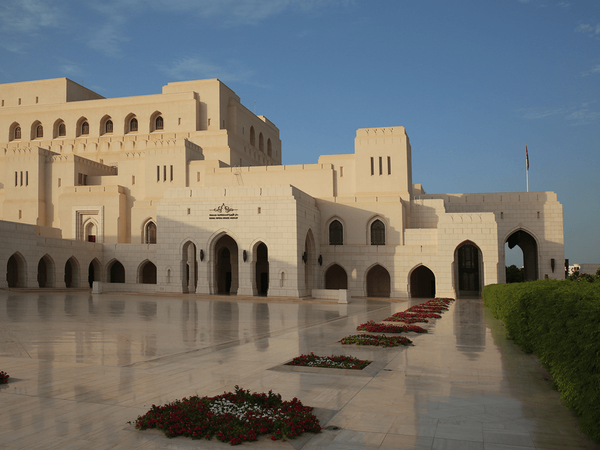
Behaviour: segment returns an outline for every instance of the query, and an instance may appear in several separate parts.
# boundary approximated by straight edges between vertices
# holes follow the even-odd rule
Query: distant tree
[[[510,266],[506,267],[506,282],[508,283],[523,282],[524,280],[524,269],[522,268],[517,268],[515,264]]]

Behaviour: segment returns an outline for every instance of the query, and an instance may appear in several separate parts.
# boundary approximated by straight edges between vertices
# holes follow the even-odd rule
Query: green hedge
[[[554,385],[560,392],[564,401],[580,419],[580,429],[600,445],[600,281],[595,282],[560,280],[539,280],[541,281],[486,286],[483,290],[483,300],[494,316],[503,321],[507,333],[524,351],[536,353],[540,361],[552,376]]]

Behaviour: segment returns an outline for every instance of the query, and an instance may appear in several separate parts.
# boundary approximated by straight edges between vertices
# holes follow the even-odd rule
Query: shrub
[[[596,282],[590,283],[577,280],[542,280],[517,284],[486,286],[483,291],[483,300],[495,317],[503,321],[508,334],[524,351],[536,353],[541,363],[552,375],[554,385],[561,392],[561,397],[580,419],[580,428],[596,442],[600,444],[600,283]]]

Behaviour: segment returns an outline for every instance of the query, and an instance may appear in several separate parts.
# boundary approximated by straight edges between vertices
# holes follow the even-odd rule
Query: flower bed
[[[408,345],[412,343],[411,340],[403,336],[396,336],[390,337],[383,335],[375,335],[363,334],[361,335],[352,335],[344,337],[340,342],[345,345],[349,344],[388,347],[394,347],[402,345]]]
[[[295,358],[290,362],[285,365],[297,366],[320,367],[331,368],[348,369],[361,370],[370,364],[372,361],[363,360],[350,356],[341,355],[328,357],[318,356],[311,352],[310,355],[302,355]]]
[[[384,319],[384,321],[395,322],[413,323],[422,322],[428,322],[428,318],[441,318],[441,313],[442,313],[448,310],[448,305],[455,300],[454,299],[446,298],[435,298],[429,301],[410,307],[405,311],[396,313],[389,317]]]
[[[418,333],[427,333],[427,330],[419,326],[413,325],[392,325],[376,323],[370,319],[368,322],[361,324],[357,327],[357,331],[377,332],[390,333],[415,332]]]
[[[236,445],[246,441],[256,441],[259,435],[271,434],[272,440],[294,438],[308,431],[318,433],[321,429],[318,419],[311,412],[313,408],[304,406],[296,397],[290,401],[283,401],[280,395],[271,391],[267,394],[252,393],[235,385],[235,391],[212,397],[189,397],[161,406],[153,406],[145,415],[139,416],[135,423],[136,429],[144,430],[150,428],[161,429],[169,439],[178,436],[210,440],[215,435],[218,440]]]
[[[405,318],[411,320],[410,324],[411,323],[422,322],[428,323],[428,318],[439,318],[442,316],[435,314],[432,316],[426,313],[416,313],[402,312],[398,312],[389,317],[383,319],[383,321],[394,322],[405,322]]]
[[[0,371],[0,384],[4,384],[8,383],[8,380],[10,377],[6,372],[2,371]]]

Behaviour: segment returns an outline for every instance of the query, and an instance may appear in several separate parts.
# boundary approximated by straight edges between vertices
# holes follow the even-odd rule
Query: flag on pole
[[[529,162],[528,153],[527,144],[526,147],[526,168],[528,172],[529,169]]]

